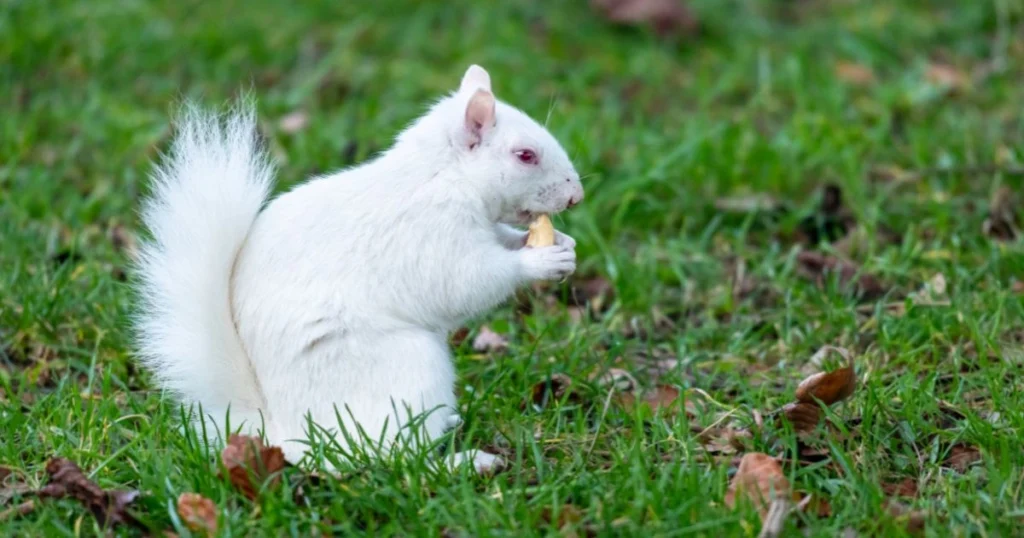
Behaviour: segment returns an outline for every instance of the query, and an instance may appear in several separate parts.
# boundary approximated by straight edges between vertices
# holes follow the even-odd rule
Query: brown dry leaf
[[[650,389],[642,391],[639,396],[632,392],[623,392],[618,395],[618,403],[631,412],[639,406],[646,406],[651,412],[655,412],[665,409],[673,409],[676,401],[680,396],[680,392],[677,388],[667,385],[658,385]]]
[[[989,214],[983,224],[983,230],[986,235],[995,239],[1005,241],[1012,241],[1021,234],[1021,222],[1017,209],[1020,205],[1014,193],[1007,187],[1002,187],[994,193],[990,201]]]
[[[46,471],[49,476],[48,484],[34,493],[41,498],[62,498],[69,495],[88,508],[102,525],[112,525],[126,524],[142,528],[142,524],[127,511],[128,506],[138,498],[140,492],[132,490],[104,490],[88,478],[76,464],[64,458],[53,458],[46,464]]]
[[[288,134],[294,134],[304,129],[308,123],[308,116],[304,111],[298,110],[283,116],[279,121],[278,126],[281,131]]]
[[[858,267],[851,262],[839,259],[833,256],[811,251],[802,251],[797,255],[798,271],[804,276],[814,281],[820,286],[824,285],[830,273],[838,273],[839,284],[845,287],[851,286],[857,294],[866,300],[877,299],[885,294],[886,289],[878,279],[871,275],[860,272]]]
[[[12,473],[11,469],[5,466],[0,466],[0,484],[2,484],[6,478],[12,474]]]
[[[974,464],[982,460],[979,448],[961,443],[952,447],[949,455],[944,463],[945,466],[962,473],[966,471]]]
[[[218,515],[216,505],[209,499],[199,494],[186,492],[179,496],[177,502],[177,511],[183,522],[192,532],[201,533],[205,535],[215,535],[218,527]]]
[[[905,478],[898,483],[887,482],[882,484],[882,491],[890,496],[915,498],[918,494],[918,484],[916,479],[910,478]]]
[[[802,440],[798,439],[797,448],[797,461],[803,464],[813,464],[823,462],[831,458],[831,449],[827,446],[820,446],[805,444]]]
[[[648,25],[653,27],[657,33],[662,35],[675,34],[694,34],[699,28],[699,23],[694,14],[690,11],[682,0],[591,0],[591,6],[611,21],[615,23],[631,25]]]
[[[611,388],[617,391],[624,391],[628,392],[636,389],[638,384],[634,376],[627,371],[619,368],[610,368],[610,369],[594,379],[596,385],[603,388]]]
[[[494,331],[488,326],[484,325],[480,329],[472,344],[472,348],[477,352],[497,352],[502,351],[508,348],[508,342],[506,338],[500,334]]]
[[[468,337],[470,332],[469,327],[461,327],[450,335],[449,342],[452,347],[458,347],[462,345]]]
[[[949,88],[953,90],[960,91],[967,89],[971,83],[971,77],[966,73],[951,65],[939,63],[932,63],[928,68],[925,74],[925,78],[932,84]]]
[[[788,499],[790,495],[790,486],[777,459],[762,453],[749,453],[744,455],[740,462],[739,467],[725,495],[724,502],[729,508],[735,508],[739,503],[739,498],[747,498],[758,510],[763,522],[768,515],[769,505],[773,499]]]
[[[784,417],[790,422],[797,433],[808,433],[815,430],[821,420],[822,414],[822,410],[816,403],[798,402],[794,402],[783,407],[782,412]]]
[[[748,443],[753,436],[749,429],[730,427],[719,427],[703,429],[697,433],[697,439],[703,446],[707,454],[714,455],[724,455],[733,454],[744,451],[748,449]]]
[[[907,532],[913,535],[924,533],[927,516],[927,512],[920,510],[912,510],[905,505],[894,500],[889,500],[885,507],[892,517],[903,522],[906,526]]]
[[[572,380],[567,376],[560,373],[555,373],[548,379],[546,379],[534,385],[531,390],[531,400],[532,404],[538,407],[545,407],[549,402],[558,401],[567,395],[572,399],[575,395],[571,392]]]
[[[577,506],[570,504],[565,504],[559,509],[557,519],[553,517],[552,511],[549,506],[545,506],[541,513],[541,518],[558,529],[560,536],[567,537],[576,537],[580,535],[571,528],[580,523],[583,519],[583,513]],[[585,535],[591,535],[585,531]]]
[[[870,67],[855,63],[849,62],[841,61],[836,63],[834,70],[836,77],[842,81],[853,85],[864,86],[870,85],[876,82],[876,78],[874,72]]]
[[[603,312],[608,304],[614,296],[614,288],[610,281],[602,277],[598,276],[596,277],[573,281],[569,289],[567,301],[567,306],[583,308],[589,307],[592,312],[598,313]]]
[[[260,484],[270,477],[269,485],[276,485],[280,480],[279,471],[284,468],[285,464],[283,453],[280,448],[275,446],[269,447],[265,446],[259,438],[242,435],[234,434],[229,437],[227,446],[222,450],[221,459],[224,466],[228,472],[231,483],[250,499],[257,499]]]
[[[831,405],[844,399],[853,394],[856,384],[853,357],[849,351],[842,348],[830,346],[824,346],[821,351],[838,353],[846,359],[848,365],[831,372],[819,372],[808,377],[800,383],[796,390],[795,395],[798,402],[811,404],[819,400],[827,405]]]

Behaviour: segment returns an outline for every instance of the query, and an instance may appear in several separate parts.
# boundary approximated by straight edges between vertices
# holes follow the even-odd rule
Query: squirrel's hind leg
[[[489,475],[494,474],[504,469],[506,465],[504,459],[499,456],[480,450],[467,450],[454,453],[443,458],[438,458],[433,462],[453,471],[455,471],[467,465],[471,465],[475,472],[482,475]]]

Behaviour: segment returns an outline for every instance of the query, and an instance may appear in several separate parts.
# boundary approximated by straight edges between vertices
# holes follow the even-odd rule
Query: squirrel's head
[[[496,211],[498,220],[509,223],[524,223],[541,213],[552,214],[560,212],[580,202],[585,194],[579,176],[562,146],[547,130],[520,110],[496,99],[491,87],[490,75],[481,67],[473,64],[465,72],[458,90],[437,103],[428,115],[423,118],[430,127],[421,131],[423,137],[407,131],[407,136],[425,144],[427,138],[438,144],[437,127],[446,132],[444,153],[450,155],[459,171],[458,180],[468,182],[473,191],[482,195],[489,207]]]

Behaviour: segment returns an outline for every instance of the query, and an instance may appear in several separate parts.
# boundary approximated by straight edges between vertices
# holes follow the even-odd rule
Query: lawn
[[[3,0],[0,5],[0,440],[0,534],[8,536],[96,535],[104,530],[95,517],[75,499],[38,499],[20,514],[25,490],[45,485],[50,457],[73,460],[101,488],[141,491],[129,510],[144,528],[189,535],[175,506],[181,493],[196,492],[216,504],[221,535],[488,535],[755,536],[762,526],[756,503],[726,506],[727,490],[745,453],[773,456],[800,504],[785,520],[784,535],[837,536],[1024,535],[1024,243],[1019,232],[1024,155],[1024,6],[1014,1],[690,0],[700,31],[655,32],[612,24],[584,0],[493,2],[198,2]],[[548,124],[584,176],[587,199],[554,222],[578,241],[579,269],[570,283],[536,288],[474,323],[456,340],[459,401],[467,421],[454,442],[499,451],[511,464],[496,476],[433,472],[416,462],[375,463],[330,478],[289,466],[252,501],[225,479],[194,433],[179,431],[181,412],[133,361],[128,323],[133,305],[127,265],[151,163],[168,145],[174,109],[184,97],[215,107],[251,91],[278,165],[282,190],[311,175],[359,162],[380,150],[435,97],[454,88],[470,62],[490,70],[497,95]],[[853,394],[831,406],[825,397],[793,406],[801,380],[824,370]],[[473,349],[485,326],[507,341],[494,349]],[[143,531],[121,524],[115,533],[138,536]]]

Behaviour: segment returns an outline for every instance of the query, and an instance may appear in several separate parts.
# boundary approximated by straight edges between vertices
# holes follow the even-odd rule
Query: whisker
[[[554,108],[557,97],[557,94],[551,96],[547,113],[544,122],[544,127],[547,128]]]

